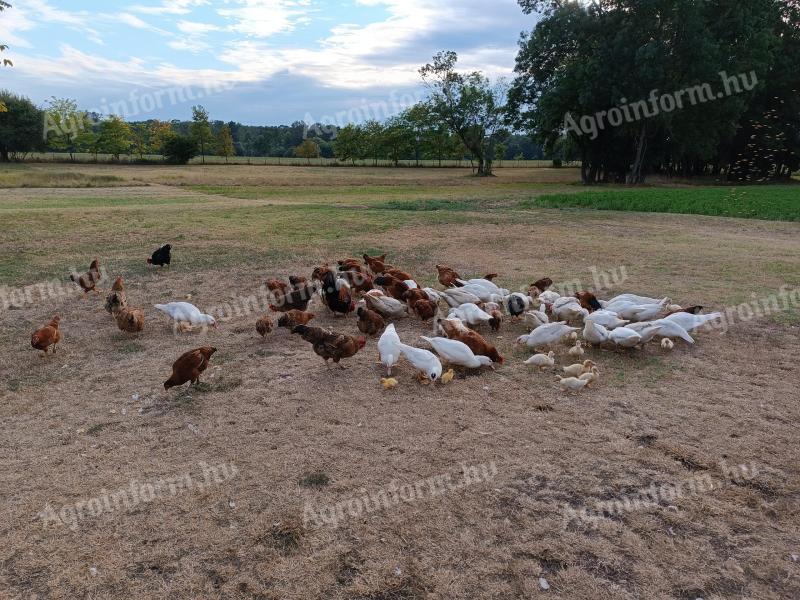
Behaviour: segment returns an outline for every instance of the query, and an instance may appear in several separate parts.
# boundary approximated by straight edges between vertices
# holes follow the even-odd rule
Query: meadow
[[[468,169],[339,168],[230,165],[196,166],[31,164],[0,168],[0,417],[5,423],[0,485],[5,492],[6,515],[0,529],[0,590],[21,598],[132,597],[384,600],[428,598],[688,599],[791,598],[800,596],[797,441],[800,301],[766,314],[748,316],[740,305],[800,287],[800,231],[797,186],[687,188],[656,181],[647,188],[581,187],[576,169],[500,168],[492,179],[475,179]],[[480,330],[507,359],[495,372],[461,373],[448,385],[421,386],[406,363],[397,368],[398,388],[383,390],[374,339],[341,370],[328,370],[305,342],[280,328],[261,340],[253,325],[266,306],[249,307],[267,277],[310,274],[315,265],[378,252],[435,288],[437,262],[472,277],[495,271],[504,287],[517,290],[546,275],[561,289],[594,288],[604,298],[628,291],[729,313],[729,327],[699,332],[696,345],[678,344],[671,353],[655,345],[633,353],[587,350],[602,372],[599,385],[576,396],[559,392],[553,372],[528,369],[523,363],[530,353],[512,344],[525,326],[508,318],[498,333]],[[97,257],[109,276],[99,285],[105,292],[116,275],[125,278],[129,303],[145,310],[145,330],[136,336],[121,333],[103,307],[105,293],[83,297],[67,280],[71,270],[83,271]],[[76,517],[69,507],[152,481],[201,480],[219,464],[236,467],[207,485],[187,486],[133,506]],[[186,299],[202,308],[239,307],[214,330],[177,334],[152,304]],[[218,347],[200,387],[165,392],[162,386],[177,355],[202,344]],[[357,499],[448,477],[455,481],[474,468],[483,476],[443,492],[414,494],[377,510],[347,511]],[[55,355],[40,359],[30,346],[30,333],[58,313],[65,340]],[[355,319],[333,318],[314,300],[315,324],[355,335]],[[396,323],[401,338],[415,345],[432,327],[410,317]],[[149,268],[144,259],[166,241],[175,247],[170,268]],[[674,490],[647,507],[626,500],[651,486]],[[593,521],[572,517],[601,501],[622,506]],[[559,365],[570,364],[566,346],[557,349]],[[68,518],[45,519],[47,506]]]

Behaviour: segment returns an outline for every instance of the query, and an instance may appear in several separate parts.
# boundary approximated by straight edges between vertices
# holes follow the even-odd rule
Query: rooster
[[[326,366],[330,368],[329,360],[339,365],[344,370],[344,365],[339,364],[341,359],[352,357],[366,345],[366,339],[362,336],[354,337],[329,331],[319,327],[311,327],[304,325],[298,325],[292,329],[292,333],[300,335],[304,340],[312,344],[314,352],[325,360]]]
[[[101,278],[99,260],[95,258],[91,263],[88,272],[81,275],[76,278],[75,274],[71,274],[69,279],[79,285],[84,292],[84,295],[91,291],[100,292],[94,288],[96,288],[96,284]]]
[[[335,314],[347,315],[355,310],[355,303],[352,297],[349,285],[346,280],[336,277],[332,270],[325,268],[318,273],[320,281],[322,282],[322,298],[325,304]]]

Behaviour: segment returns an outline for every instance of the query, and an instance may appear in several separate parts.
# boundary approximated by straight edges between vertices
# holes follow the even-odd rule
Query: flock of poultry
[[[551,289],[552,279],[544,278],[532,283],[527,292],[511,292],[494,283],[497,274],[466,280],[448,266],[436,265],[442,290],[419,286],[410,273],[386,263],[386,255],[363,255],[363,261],[351,257],[338,262],[335,268],[326,263],[314,269],[310,278],[291,276],[288,280],[270,279],[265,282],[274,302],[268,306],[271,312],[258,319],[255,330],[264,338],[275,329],[275,313],[281,313],[276,322],[311,344],[314,352],[325,360],[326,366],[352,357],[366,346],[366,336],[378,336],[377,349],[387,376],[380,381],[387,390],[399,384],[390,374],[403,357],[414,368],[421,383],[448,382],[454,378],[454,367],[473,370],[505,362],[497,349],[476,330],[482,326],[498,332],[505,317],[521,320],[532,330],[515,341],[535,351],[546,350],[563,341],[571,345],[567,353],[572,360],[583,358],[585,344],[631,349],[659,338],[662,348],[672,349],[677,339],[693,344],[692,331],[721,317],[719,313],[701,314],[701,306],[681,307],[667,298],[659,299],[625,293],[604,301],[587,290],[565,297]],[[104,305],[122,331],[138,334],[144,327],[144,311],[128,306],[122,277],[116,278]],[[174,364],[171,377],[163,384],[165,389],[198,381],[217,348],[205,346],[184,353]],[[215,319],[187,301],[154,305],[157,309],[170,317],[178,330],[196,327],[218,327]],[[308,324],[316,316],[306,309],[318,297],[335,317],[356,313],[358,330],[364,335],[356,337]],[[587,360],[563,367],[563,376],[557,377],[562,391],[579,391],[597,381],[601,372],[593,361]],[[424,322],[433,321],[434,335],[420,337],[432,350],[402,343],[393,321],[414,315]],[[31,346],[46,353],[61,341],[58,315],[32,335]],[[86,274],[71,278],[86,292],[95,291],[100,277],[99,262],[94,260]],[[544,369],[555,368],[555,352],[533,354],[524,364]],[[171,245],[158,248],[146,262],[160,267],[171,264]],[[451,368],[444,373],[442,362]]]

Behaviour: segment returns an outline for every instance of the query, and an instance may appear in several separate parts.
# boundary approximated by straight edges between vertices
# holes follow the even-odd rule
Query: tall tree
[[[0,102],[5,107],[5,111],[0,111],[0,162],[8,162],[14,154],[23,154],[43,148],[42,124],[43,120],[43,113],[27,98],[13,94],[8,91],[0,90]]]
[[[70,153],[70,161],[74,162],[74,153],[76,149],[76,138],[88,125],[88,118],[85,112],[79,111],[75,100],[63,98],[51,97],[45,110],[45,134],[47,143],[52,149]]]
[[[212,138],[212,133],[208,113],[204,107],[200,105],[192,107],[192,122],[189,129],[191,135],[197,142],[200,152],[201,158],[203,165],[206,153],[209,148]]]
[[[307,164],[310,165],[311,159],[319,157],[320,151],[319,146],[313,139],[307,139],[294,148],[294,155],[298,157],[307,159]]]
[[[149,137],[151,150],[164,156],[164,148],[165,144],[168,140],[176,135],[171,123],[157,120],[152,120],[149,125]]]
[[[222,126],[217,135],[217,155],[225,157],[226,164],[229,157],[235,155],[233,138],[230,127],[227,124]]]
[[[132,131],[130,126],[118,116],[113,115],[103,122],[100,127],[99,144],[100,151],[111,154],[114,160],[118,161],[121,154],[130,152],[132,141]]]
[[[355,125],[350,124],[338,130],[337,135],[333,142],[335,156],[342,162],[350,160],[354,166],[357,160],[363,158],[365,154],[363,134],[361,128]]]

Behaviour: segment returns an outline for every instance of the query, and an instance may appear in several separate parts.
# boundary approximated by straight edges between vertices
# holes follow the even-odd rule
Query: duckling
[[[547,354],[536,354],[532,356],[524,362],[527,365],[535,366],[543,369],[554,366],[555,360],[554,358],[555,354],[552,350]]]
[[[671,339],[667,338],[663,338],[661,342],[661,347],[666,350],[671,351],[674,347],[674,343]]]
[[[577,340],[574,346],[569,349],[568,353],[571,357],[576,358],[581,358],[584,354],[584,349],[582,348],[582,344],[580,340]]]
[[[587,387],[599,380],[599,376],[600,374],[599,369],[595,366],[593,366],[590,371],[584,373],[579,376],[579,379],[587,381]]]
[[[454,370],[451,368],[441,376],[441,380],[442,384],[446,384],[450,383],[453,379],[455,375]]]
[[[562,391],[569,391],[576,392],[580,391],[590,383],[586,380],[574,377],[570,377],[566,378],[558,377],[560,387]]]
[[[394,378],[380,378],[380,382],[385,390],[390,390],[397,386],[399,382]]]
[[[567,367],[563,367],[563,371],[567,377],[578,377],[583,374],[588,372],[595,367],[595,363],[590,360],[586,360],[582,363],[578,363],[571,365]]]

